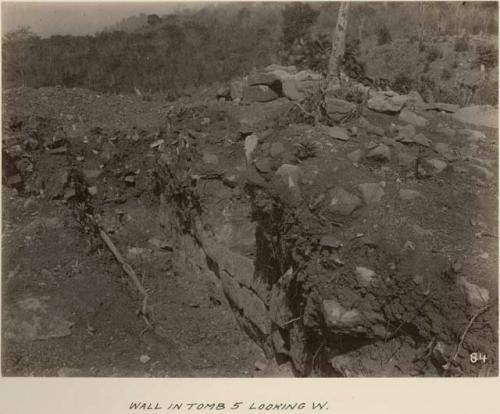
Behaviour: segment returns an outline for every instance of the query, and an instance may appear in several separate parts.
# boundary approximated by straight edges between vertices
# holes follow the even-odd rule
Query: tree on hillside
[[[154,14],[152,14],[147,16],[147,21],[148,25],[153,26],[158,24],[161,23],[161,19],[158,15]]]
[[[332,37],[332,46],[329,60],[327,82],[328,80],[328,89],[335,89],[339,87],[340,79],[340,70],[339,65],[340,59],[345,55],[345,42],[347,29],[349,6],[349,2],[341,2],[336,25]]]
[[[33,33],[29,27],[19,27],[17,30],[6,33],[3,37],[2,58],[2,72],[4,85],[12,86],[7,79],[16,79],[20,85],[28,85],[28,75],[33,75],[37,72],[35,67],[25,64],[37,49],[40,39],[37,35]]]
[[[14,31],[7,32],[3,37],[3,41],[6,43],[10,43],[23,42],[34,40],[40,38],[36,34],[31,31],[30,27],[26,26],[22,26]]]
[[[297,42],[303,41],[305,37],[309,34],[310,29],[316,21],[319,15],[319,11],[312,8],[309,4],[298,2],[296,3],[286,4],[282,12],[283,20],[283,42],[286,50],[291,52],[294,45]]]

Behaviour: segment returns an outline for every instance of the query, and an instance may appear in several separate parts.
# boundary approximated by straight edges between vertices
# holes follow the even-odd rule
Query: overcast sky
[[[163,1],[154,3],[142,2],[77,2],[71,3],[63,2],[35,2],[31,3],[17,2],[2,2],[2,34],[16,29],[20,26],[29,26],[33,32],[45,37],[55,34],[93,34],[127,17],[137,15],[141,13],[162,15],[171,12],[180,6],[187,7],[186,3],[170,2]]]

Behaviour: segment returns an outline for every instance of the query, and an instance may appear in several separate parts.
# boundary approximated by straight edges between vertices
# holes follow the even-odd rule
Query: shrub
[[[456,39],[454,46],[454,50],[457,52],[464,52],[469,50],[469,44],[466,38],[465,37],[461,37],[461,38]]]
[[[286,4],[282,12],[283,22],[283,42],[286,50],[290,50],[295,41],[304,37],[309,33],[311,28],[315,23],[319,15],[319,11],[313,9],[308,3],[296,2],[297,3]]]
[[[451,79],[452,74],[451,73],[449,69],[445,68],[443,68],[441,73],[441,77],[443,80],[447,80]]]
[[[436,89],[434,81],[428,77],[424,76],[420,76],[415,85],[416,90],[426,101],[430,101],[430,99],[434,99],[435,97],[435,89]]]
[[[359,104],[363,103],[365,97],[363,93],[360,89],[355,87],[350,83],[342,84],[335,92],[335,97],[339,99],[345,100],[354,103]]]
[[[347,42],[344,56],[340,60],[340,64],[342,67],[344,72],[352,79],[361,79],[365,77],[365,64],[359,60],[359,40],[356,40]]]
[[[498,49],[495,45],[479,45],[476,52],[476,64],[479,65],[483,64],[487,68],[493,68],[497,66],[498,62]]]
[[[389,30],[385,24],[383,26],[379,28],[377,35],[378,41],[378,45],[383,45],[392,42],[392,37]]]
[[[429,51],[427,55],[427,61],[430,62],[434,62],[434,61],[443,57],[443,53],[441,51],[438,47],[434,46]]]
[[[297,143],[294,154],[299,160],[303,160],[316,157],[318,149],[315,143],[307,141],[304,141],[298,144]]]
[[[476,91],[474,95],[472,103],[483,105],[494,105],[494,106],[498,105],[498,81],[493,81],[491,82],[487,82],[481,85]]]
[[[391,89],[400,94],[408,94],[413,88],[414,81],[405,73],[400,73],[391,84]]]

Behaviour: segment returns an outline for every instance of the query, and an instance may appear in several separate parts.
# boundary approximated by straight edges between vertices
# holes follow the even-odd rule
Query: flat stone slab
[[[451,115],[451,117],[460,122],[473,125],[498,129],[498,111],[495,107],[487,105],[474,105],[476,106],[471,106],[460,109]]]
[[[7,338],[22,341],[44,340],[69,336],[71,333],[71,328],[74,324],[54,312],[46,302],[34,297],[29,297],[17,302],[11,316],[4,316],[3,323],[3,329]]]
[[[343,141],[348,141],[350,138],[346,128],[339,127],[333,126],[335,127],[328,127],[324,126],[324,131],[329,137]]]
[[[368,108],[372,110],[377,112],[388,113],[396,113],[400,111],[408,100],[408,95],[397,95],[388,94],[384,92],[379,92],[374,94],[368,101],[367,104]]]

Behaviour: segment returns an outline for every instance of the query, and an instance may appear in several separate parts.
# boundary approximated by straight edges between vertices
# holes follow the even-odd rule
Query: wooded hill
[[[220,82],[249,73],[252,69],[272,63],[291,63],[320,71],[324,69],[330,46],[330,34],[336,19],[338,3],[246,3],[212,4],[197,10],[188,10],[165,16],[136,16],[93,36],[53,36],[42,39],[25,27],[7,34],[3,37],[3,79],[4,89],[23,85],[34,87],[57,85],[68,87],[81,87],[104,92],[127,93],[137,88],[146,93],[166,93],[174,98],[198,86]],[[359,47],[372,41],[377,45],[389,44],[398,39],[406,39],[412,42],[430,41],[437,36],[453,36],[467,42],[470,36],[487,35],[497,37],[497,2],[483,3],[442,2],[427,4],[391,3],[354,3],[351,8],[348,37],[348,50],[356,61]],[[362,62],[354,72],[363,72],[367,62]],[[496,67],[496,53],[492,64]]]

